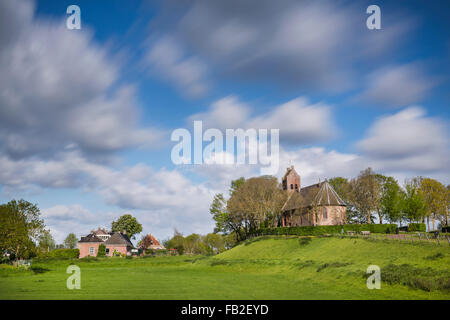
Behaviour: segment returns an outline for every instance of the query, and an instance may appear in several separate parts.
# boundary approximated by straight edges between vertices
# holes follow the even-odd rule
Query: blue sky
[[[227,191],[231,179],[259,175],[258,166],[175,166],[171,159],[170,133],[177,128],[191,129],[192,120],[202,120],[206,128],[280,128],[280,177],[288,164],[294,164],[305,185],[336,176],[353,177],[369,165],[382,174],[393,175],[402,184],[405,178],[421,175],[435,178],[449,184],[449,135],[450,7],[447,2],[405,1],[285,1],[281,4],[270,1],[38,1],[20,1],[0,0],[0,83],[0,201],[5,202],[17,197],[38,203],[47,224],[59,242],[70,232],[82,235],[99,226],[109,227],[112,220],[129,211],[144,224],[144,231],[166,239],[176,228],[185,234],[211,232],[213,225],[208,210],[213,194]],[[82,29],[68,31],[66,8],[72,4],[80,6]],[[366,8],[373,3],[381,8],[381,30],[368,30]]]

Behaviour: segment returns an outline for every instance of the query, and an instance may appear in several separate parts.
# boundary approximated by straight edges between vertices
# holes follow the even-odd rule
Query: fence
[[[419,232],[414,234],[408,233],[410,234],[379,234],[377,233],[364,235],[360,234],[333,234],[333,236],[343,237],[348,238],[356,238],[365,239],[373,241],[389,241],[405,243],[416,243],[420,244],[422,243],[426,244],[441,245],[450,245],[450,235],[434,235],[427,233],[421,233]]]

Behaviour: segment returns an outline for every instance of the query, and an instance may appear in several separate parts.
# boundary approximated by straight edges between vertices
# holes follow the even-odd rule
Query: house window
[[[106,248],[106,255],[109,255],[110,251],[110,249],[108,248]]]
[[[290,185],[292,191],[293,188],[293,184]]]
[[[93,255],[95,251],[95,248],[94,247],[90,247],[89,251],[90,255]]]
[[[323,219],[327,219],[327,208],[323,208]]]

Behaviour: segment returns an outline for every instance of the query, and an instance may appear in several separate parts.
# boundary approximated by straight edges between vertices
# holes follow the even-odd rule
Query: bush
[[[408,232],[426,232],[426,225],[423,223],[409,223],[408,226]]]
[[[300,246],[304,246],[310,243],[312,239],[310,238],[312,237],[303,237],[299,239],[299,242]]]
[[[105,257],[106,255],[106,246],[104,244],[100,244],[98,248],[97,257]]]
[[[341,233],[342,229],[346,232],[349,231],[354,231],[358,233],[361,231],[369,231],[372,233],[387,233],[387,230],[394,230],[397,226],[394,224],[348,224],[346,225],[320,226],[311,226],[289,227],[264,228],[254,231],[252,235],[286,235],[309,236],[317,236],[321,235]]]

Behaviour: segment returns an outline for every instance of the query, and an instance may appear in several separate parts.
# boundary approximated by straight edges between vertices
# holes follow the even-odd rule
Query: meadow
[[[249,240],[221,254],[214,256],[170,256],[164,257],[114,258],[35,261],[29,269],[19,269],[0,264],[0,299],[446,299],[450,299],[450,246],[439,246],[426,244],[377,241],[333,237],[309,238],[265,236]],[[380,265],[382,278],[381,289],[369,290],[366,285],[366,270],[369,265]],[[66,286],[67,275],[66,270],[70,264],[75,264],[81,268],[81,290],[69,290]]]

